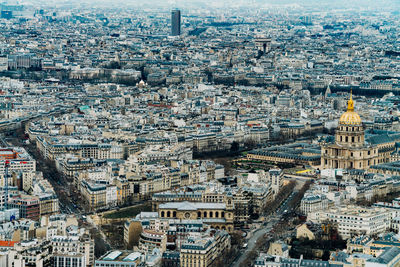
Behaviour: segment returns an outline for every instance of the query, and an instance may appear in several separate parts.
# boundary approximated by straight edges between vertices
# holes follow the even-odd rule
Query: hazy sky
[[[127,6],[132,7],[147,6],[160,7],[164,8],[169,7],[178,7],[182,8],[189,7],[191,8],[196,6],[201,7],[237,7],[241,6],[246,7],[250,7],[255,5],[267,7],[271,5],[288,5],[295,4],[300,6],[319,7],[317,6],[325,7],[330,6],[334,8],[345,8],[349,7],[356,8],[381,8],[398,10],[400,4],[400,0],[4,0],[2,1],[11,4],[19,3],[32,5],[35,6],[55,6],[59,7],[63,5],[73,6],[74,5],[80,6],[99,7],[103,6],[112,7],[117,7]]]

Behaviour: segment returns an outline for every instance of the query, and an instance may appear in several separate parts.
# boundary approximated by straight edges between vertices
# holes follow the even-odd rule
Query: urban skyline
[[[400,2],[391,0],[373,1],[301,1],[297,0],[165,1],[8,1],[0,2],[0,266],[15,267],[232,267],[302,266],[351,267],[400,266]]]

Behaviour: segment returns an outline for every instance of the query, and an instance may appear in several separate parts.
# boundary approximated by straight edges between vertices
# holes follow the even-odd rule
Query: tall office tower
[[[1,10],[1,18],[8,19],[12,19],[13,15],[12,16],[12,11],[5,10]]]
[[[308,25],[312,25],[312,19],[311,15],[307,15],[303,17],[303,24]]]
[[[180,10],[176,9],[171,11],[171,35],[174,36],[179,36],[181,33],[181,14]]]

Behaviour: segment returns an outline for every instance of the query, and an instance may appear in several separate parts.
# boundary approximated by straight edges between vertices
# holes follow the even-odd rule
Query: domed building
[[[367,169],[372,165],[380,163],[378,146],[365,141],[365,133],[361,118],[354,110],[354,103],[351,95],[348,104],[347,110],[340,118],[335,135],[335,141],[332,143],[324,143],[321,147],[321,169],[334,169],[338,168],[345,169]]]

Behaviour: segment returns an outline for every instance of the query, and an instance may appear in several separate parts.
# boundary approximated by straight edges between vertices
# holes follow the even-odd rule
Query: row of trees
[[[304,196],[304,194],[308,191],[310,187],[313,182],[312,180],[309,180],[305,182],[305,183],[302,187],[292,198],[289,202],[288,205],[294,209],[298,207],[299,206],[301,201]]]
[[[288,198],[293,191],[297,183],[296,181],[290,181],[287,185],[283,186],[276,196],[275,199],[266,204],[266,208],[264,210],[264,215],[269,215],[273,213],[277,210],[284,200]],[[271,237],[265,236],[257,241],[256,246],[252,249],[248,255],[247,259],[243,262],[243,266],[253,266],[254,261],[258,255],[260,249],[267,251],[269,247],[271,241]],[[302,187],[290,201],[289,200],[288,206],[294,208],[299,206],[301,200],[305,193],[310,187],[312,183],[312,180],[308,180]],[[282,221],[274,226],[274,235],[279,236],[283,234],[287,229],[291,221],[288,217],[288,220]]]
[[[356,204],[362,206],[366,206],[368,207],[377,202],[391,202],[395,199],[399,197],[400,197],[400,192],[393,192],[383,195],[375,195],[369,200],[368,201],[365,197],[358,199],[357,198]]]
[[[219,267],[230,266],[237,256],[244,243],[244,238],[241,231],[236,231],[230,234],[231,238],[231,248],[230,250],[226,252],[213,263],[213,266]]]
[[[329,231],[327,232],[327,236],[321,235],[317,236],[316,240],[301,239],[293,238],[290,244],[291,246],[289,253],[291,258],[300,258],[301,254],[306,259],[313,259],[317,258],[325,261],[329,260],[331,252],[339,249],[341,250],[346,248],[346,241],[344,240],[338,235],[336,227],[329,227]],[[331,237],[335,236],[335,238]]]
[[[275,212],[276,210],[281,204],[284,200],[288,198],[288,196],[292,193],[294,188],[295,188],[297,182],[295,181],[290,181],[289,183],[284,186],[283,186],[274,199],[266,204],[264,209],[264,213],[265,215],[269,215]]]
[[[290,181],[290,182],[281,188],[281,189],[273,200],[265,204],[264,215],[270,215],[274,213],[279,207],[285,199],[287,199],[296,186],[296,181]],[[267,251],[269,247],[269,243],[272,240],[265,235],[257,240],[256,244],[253,249],[249,252],[248,257],[242,262],[242,266],[247,266],[249,267],[254,265],[254,261],[257,257],[260,250]],[[274,230],[278,230],[279,226],[275,225]]]

